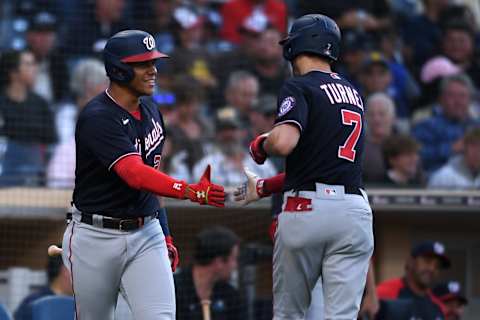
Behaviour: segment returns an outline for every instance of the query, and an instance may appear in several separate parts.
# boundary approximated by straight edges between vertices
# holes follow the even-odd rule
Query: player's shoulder
[[[80,122],[86,119],[92,119],[105,117],[110,118],[116,109],[111,107],[113,103],[108,97],[105,93],[101,93],[93,98],[83,107],[78,116],[78,121]]]

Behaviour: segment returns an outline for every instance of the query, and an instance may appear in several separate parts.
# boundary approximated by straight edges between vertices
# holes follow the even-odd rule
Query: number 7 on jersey
[[[361,116],[359,113],[345,109],[341,109],[342,120],[342,124],[350,126],[354,126],[352,131],[349,136],[346,140],[343,146],[340,146],[338,150],[338,157],[354,162],[355,160],[356,151],[355,148],[361,133],[362,125],[362,121]]]

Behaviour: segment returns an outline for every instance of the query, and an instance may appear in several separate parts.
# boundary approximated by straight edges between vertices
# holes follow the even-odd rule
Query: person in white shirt
[[[480,126],[467,132],[463,138],[464,150],[463,154],[451,158],[448,163],[435,172],[434,172],[429,181],[428,186],[430,188],[436,188],[440,189],[445,188],[452,189],[480,189]]]
[[[247,147],[243,144],[245,132],[241,128],[241,123],[234,109],[228,108],[219,111],[216,122],[217,141],[214,150],[201,159],[194,167],[193,172],[193,179],[200,177],[202,173],[201,167],[209,162],[216,169],[212,174],[212,181],[227,188],[237,186],[245,181],[244,167],[247,167],[259,176],[270,176],[275,175],[277,171],[272,163],[268,160],[261,166],[255,163],[249,155]]]
[[[53,188],[73,188],[75,176],[75,142],[74,135],[76,119],[79,110],[92,98],[106,89],[108,85],[108,80],[103,63],[96,59],[89,58],[79,62],[73,72],[70,86],[72,91],[75,95],[75,104],[65,104],[57,111],[56,120],[57,131],[60,138],[60,142],[55,148],[47,169],[47,186]]]

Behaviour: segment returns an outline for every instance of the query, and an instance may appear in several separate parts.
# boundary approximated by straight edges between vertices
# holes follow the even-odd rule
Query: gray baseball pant
[[[321,277],[324,300],[324,320],[356,320],[360,306],[370,259],[373,249],[372,212],[366,195],[345,194],[343,186],[317,184],[315,191],[284,192],[284,209],[288,197],[299,197],[311,199],[312,211],[283,211],[279,216],[279,223],[275,238],[273,262],[273,280],[274,320],[304,320],[306,312],[311,302],[312,291],[317,281]]]
[[[134,319],[141,320],[175,320],[175,295],[173,277],[168,256],[165,239],[158,220],[154,219],[145,224],[142,228],[129,232],[97,227],[80,222],[80,217],[79,213],[73,213],[73,219],[66,228],[63,239],[63,262],[70,271],[74,291],[76,320],[113,320],[119,292],[123,295],[132,312]]]

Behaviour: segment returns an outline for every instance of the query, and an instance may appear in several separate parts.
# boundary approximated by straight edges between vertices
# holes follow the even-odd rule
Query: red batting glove
[[[258,164],[262,164],[266,161],[267,157],[267,153],[265,151],[263,146],[264,142],[268,136],[268,133],[265,133],[256,137],[250,144],[249,147],[249,152],[253,160]]]
[[[194,202],[200,203],[202,205],[209,205],[217,207],[224,207],[225,197],[224,187],[216,184],[213,184],[210,180],[210,173],[211,169],[210,165],[208,165],[198,183],[194,184],[189,184],[185,189],[185,198],[187,198]]]
[[[177,249],[173,243],[173,238],[170,236],[166,236],[165,239],[168,252],[169,260],[170,258],[172,272],[176,272],[175,271],[179,263],[179,254]]]

